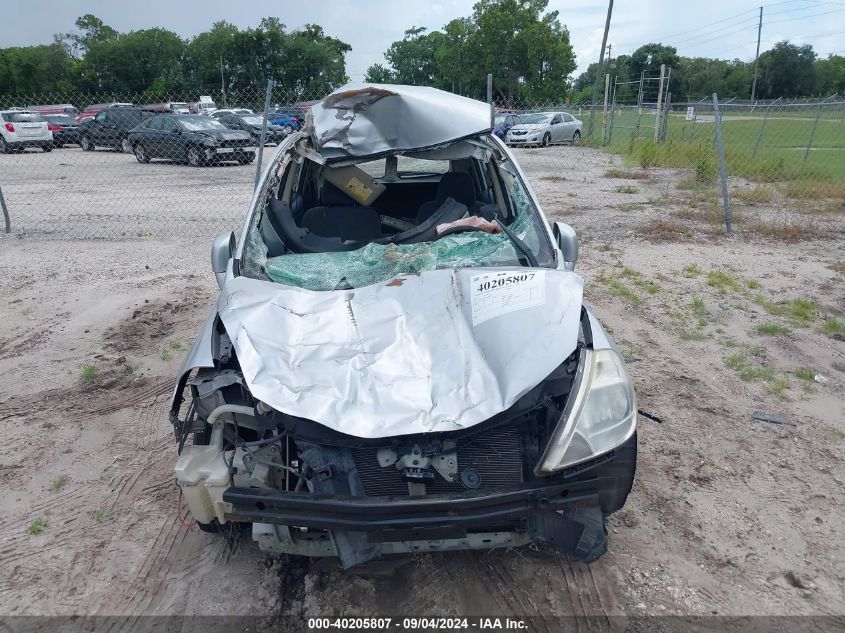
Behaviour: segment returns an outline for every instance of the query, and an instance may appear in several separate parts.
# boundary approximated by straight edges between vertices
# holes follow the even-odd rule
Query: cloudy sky
[[[4,8],[0,29],[0,47],[32,45],[51,42],[53,33],[71,31],[76,17],[90,12],[121,32],[159,26],[189,37],[209,28],[213,22],[224,19],[241,27],[256,26],[263,16],[276,16],[291,29],[313,21],[322,25],[327,33],[348,42],[353,49],[347,58],[347,70],[352,80],[361,80],[369,64],[383,60],[383,51],[413,25],[436,30],[451,19],[470,15],[475,0],[440,0],[432,3],[390,0],[248,0],[242,3],[229,0],[149,0],[123,3],[112,0],[30,0],[13,2]],[[710,0],[702,3],[682,0],[616,0],[609,38],[613,53],[629,53],[642,44],[655,41],[676,46],[681,55],[753,59],[760,0]],[[818,54],[845,53],[845,0],[763,0],[764,14],[761,51],[777,42],[787,38],[796,43],[811,43]],[[548,8],[560,11],[560,20],[569,27],[580,72],[598,57],[607,5],[606,0],[550,0]]]

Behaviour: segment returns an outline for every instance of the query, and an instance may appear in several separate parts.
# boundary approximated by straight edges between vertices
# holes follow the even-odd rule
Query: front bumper
[[[551,542],[557,549],[587,562],[601,555],[606,547],[603,518],[622,507],[632,486],[636,462],[636,434],[613,451],[551,477],[541,478],[517,487],[443,495],[367,497],[333,496],[234,486],[223,493],[223,500],[233,506],[225,518],[230,521],[253,522],[258,527],[256,540],[272,541],[271,550],[306,555],[332,555],[331,542],[323,532],[359,533],[369,544],[378,544],[384,552],[507,546],[538,540]],[[282,526],[282,531],[274,530],[272,526]]]
[[[53,137],[48,138],[28,138],[11,141],[7,141],[7,145],[11,148],[15,149],[19,148],[36,147],[42,147],[46,145],[53,145]]]

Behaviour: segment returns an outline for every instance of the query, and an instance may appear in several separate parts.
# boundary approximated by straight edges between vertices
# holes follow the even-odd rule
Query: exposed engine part
[[[474,489],[479,487],[481,483],[481,479],[477,471],[472,468],[467,468],[460,472],[460,481],[467,489]]]

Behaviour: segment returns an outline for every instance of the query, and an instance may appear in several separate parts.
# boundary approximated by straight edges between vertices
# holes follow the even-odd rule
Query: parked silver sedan
[[[565,112],[541,112],[522,115],[518,124],[511,127],[505,138],[505,142],[511,146],[522,146],[535,145],[544,147],[554,143],[569,142],[576,143],[580,141],[582,125],[582,121]]]

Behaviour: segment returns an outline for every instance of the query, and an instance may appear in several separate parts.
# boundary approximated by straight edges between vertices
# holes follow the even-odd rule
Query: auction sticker
[[[518,310],[543,305],[545,301],[545,270],[531,270],[529,271],[510,271],[483,273],[471,276],[471,305],[473,326],[498,316]]]

